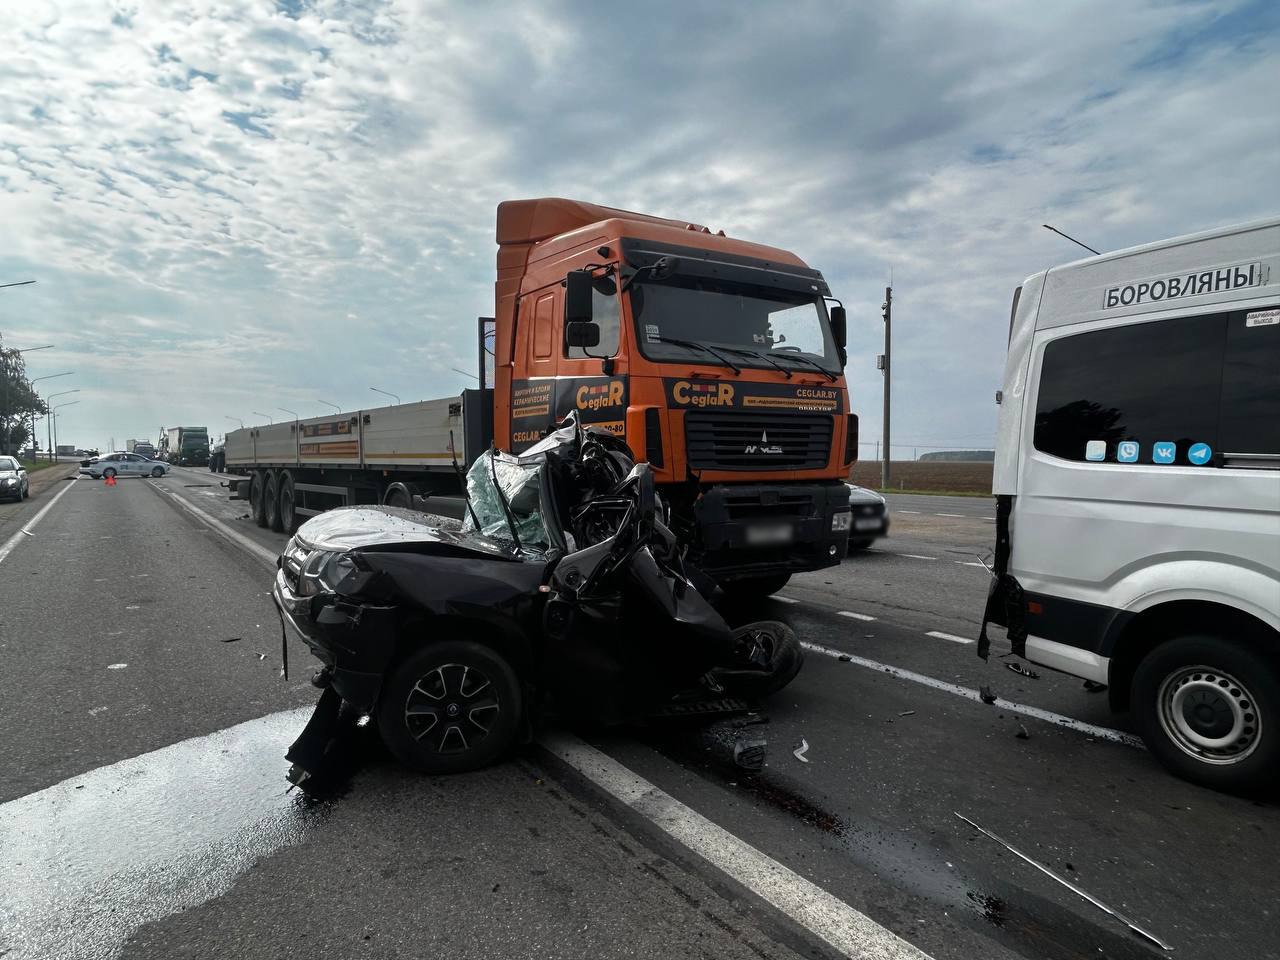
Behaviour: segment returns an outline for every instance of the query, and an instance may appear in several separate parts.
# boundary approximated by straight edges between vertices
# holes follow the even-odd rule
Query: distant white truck
[[[1178,775],[1212,786],[1237,790],[1273,783],[1280,775],[1280,219],[1270,219],[1092,257],[1033,275],[1014,294],[994,471],[997,512],[996,573],[986,619],[1006,625],[1015,651],[1030,660],[1110,687],[1112,707],[1129,710],[1152,753]]]
[[[460,517],[462,508],[454,462],[464,469],[487,448],[492,432],[492,390],[473,389],[452,398],[406,403],[229,431],[224,445],[225,471],[238,477],[229,481],[233,499],[249,500],[252,518],[260,525],[291,533],[302,520],[336,506],[379,503],[407,508],[419,507]]]

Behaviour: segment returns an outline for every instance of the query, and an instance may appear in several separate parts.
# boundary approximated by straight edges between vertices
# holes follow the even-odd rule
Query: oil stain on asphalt
[[[208,901],[228,890],[238,875],[269,853],[300,840],[326,817],[329,806],[286,788],[283,749],[305,722],[309,708],[278,713],[107,766],[0,806],[0,955],[7,960],[113,957],[138,926]]]

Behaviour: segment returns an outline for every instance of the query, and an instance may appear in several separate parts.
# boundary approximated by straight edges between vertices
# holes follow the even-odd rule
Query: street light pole
[[[333,407],[335,411],[341,413],[341,408],[340,406],[329,401],[319,400],[320,403]]]
[[[56,411],[66,406],[78,404],[80,400],[74,400],[57,406],[52,408],[50,416],[53,426],[53,438],[52,443],[56,448],[57,436],[57,424],[56,422],[57,418]],[[70,392],[80,392],[77,390]],[[51,447],[51,450],[55,448]]]
[[[881,358],[881,368],[883,372],[883,450],[881,488],[888,489],[890,484],[891,463],[890,429],[891,333],[892,288],[888,285],[885,289],[885,297],[882,307],[884,326],[884,353]]]
[[[239,423],[241,429],[245,428],[244,427],[244,423],[241,418],[235,417],[228,415],[224,415],[225,418]]]
[[[274,421],[270,415],[256,411],[251,411],[254,415],[259,416],[266,417],[271,425]]]
[[[49,410],[49,414],[47,418],[47,436],[48,454],[50,463],[54,462],[55,456],[54,444],[56,443],[56,424],[54,424],[54,416],[53,412],[56,408],[48,407],[48,401],[56,397],[70,394],[80,392],[79,387],[74,389],[63,391],[50,395],[46,400],[46,404]],[[69,403],[77,403],[80,401],[72,401]],[[58,405],[60,406],[69,405],[69,404]]]
[[[393,398],[398,405],[401,401],[399,396],[393,393],[374,387],[369,387],[373,391]]]
[[[38,382],[47,379],[59,378],[68,375],[72,375],[75,371],[69,371],[54,375],[48,375],[32,379],[28,381],[29,385],[33,385]],[[34,407],[31,412],[31,423],[32,443],[33,449],[36,441],[35,427],[36,417]],[[34,456],[34,448],[33,450],[33,458]],[[33,387],[33,393],[35,392]]]
[[[296,421],[298,418],[298,414],[294,411],[290,410],[287,408],[278,408],[277,409],[290,414],[294,417]]]

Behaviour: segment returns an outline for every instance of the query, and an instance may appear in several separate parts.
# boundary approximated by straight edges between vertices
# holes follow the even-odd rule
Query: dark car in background
[[[885,498],[876,492],[850,483],[845,483],[849,490],[849,498],[851,513],[848,548],[850,551],[864,549],[870,546],[875,540],[888,534],[890,521]]]

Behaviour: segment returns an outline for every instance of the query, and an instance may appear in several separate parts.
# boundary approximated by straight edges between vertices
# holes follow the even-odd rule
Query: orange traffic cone
[[[116,479],[114,474],[108,474],[104,479],[104,485],[112,487],[116,485]]]

